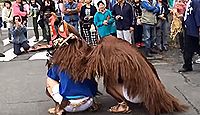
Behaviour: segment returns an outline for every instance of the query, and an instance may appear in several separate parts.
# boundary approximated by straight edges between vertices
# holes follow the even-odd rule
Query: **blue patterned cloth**
[[[76,81],[72,80],[69,74],[69,73],[61,71],[63,72],[60,72],[59,70],[59,66],[55,65],[53,65],[48,71],[47,76],[48,74],[48,77],[54,80],[59,82],[59,91],[61,96],[66,100],[72,99],[69,97],[94,97],[96,95],[97,89],[97,84],[95,80],[93,79],[89,80],[85,80],[82,82],[78,82],[80,81],[74,82]]]

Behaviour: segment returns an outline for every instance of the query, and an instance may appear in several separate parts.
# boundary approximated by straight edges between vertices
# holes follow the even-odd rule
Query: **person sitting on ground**
[[[14,54],[18,55],[22,54],[22,51],[20,49],[22,46],[25,51],[26,53],[27,51],[30,47],[28,43],[28,39],[26,38],[24,33],[28,31],[27,30],[26,27],[22,24],[22,20],[20,16],[14,16],[13,19],[13,23],[14,23],[12,31],[13,38],[14,38],[13,40]]]

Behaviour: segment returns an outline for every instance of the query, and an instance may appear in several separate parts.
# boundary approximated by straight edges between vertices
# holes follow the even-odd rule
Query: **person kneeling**
[[[97,91],[97,84],[95,80],[96,79],[85,80],[82,82],[72,80],[68,72],[64,71],[60,71],[58,65],[52,65],[48,71],[47,76],[47,85],[46,92],[48,96],[52,98],[56,105],[54,108],[50,108],[48,111],[49,113],[54,114],[60,115],[64,112],[77,112],[84,111],[91,108],[94,109],[98,109],[95,102],[94,101],[93,97],[96,95]]]
[[[28,43],[28,40],[25,36],[25,34],[27,31],[26,27],[22,24],[22,20],[20,16],[15,16],[14,15],[13,20],[14,25],[12,30],[13,38],[14,38],[13,40],[14,54],[18,55],[22,54],[22,52],[20,49],[22,46],[24,50],[26,53],[27,51],[30,47]]]

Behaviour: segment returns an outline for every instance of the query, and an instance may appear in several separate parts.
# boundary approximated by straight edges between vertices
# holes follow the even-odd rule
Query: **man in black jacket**
[[[116,21],[117,35],[118,38],[121,38],[129,42],[130,43],[132,43],[131,34],[134,29],[133,27],[134,23],[133,22],[134,18],[132,6],[124,0],[117,0],[118,3],[117,3],[113,6],[112,13],[115,18]]]
[[[183,57],[184,59],[184,64],[182,68],[182,69],[179,70],[179,72],[186,72],[193,71],[192,64],[192,60],[194,53],[195,52],[199,53],[200,51],[199,41],[200,27],[200,0],[189,0],[187,4],[184,20],[185,22],[186,37],[185,38]]]

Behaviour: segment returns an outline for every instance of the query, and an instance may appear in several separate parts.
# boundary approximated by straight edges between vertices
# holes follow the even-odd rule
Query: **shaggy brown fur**
[[[89,79],[93,76],[97,75],[100,77],[104,77],[104,83],[105,87],[114,86],[117,84],[122,84],[128,91],[128,95],[133,98],[138,95],[144,103],[144,106],[148,109],[151,114],[167,113],[175,111],[181,112],[186,110],[186,106],[180,104],[178,100],[173,96],[166,91],[165,88],[159,79],[155,69],[151,63],[138,51],[134,48],[127,42],[117,38],[109,36],[102,39],[98,45],[93,50],[88,46],[84,40],[76,38],[77,39],[72,39],[68,40],[68,45],[63,46],[57,49],[53,56],[52,61],[54,64],[58,64],[60,66],[60,70],[69,72],[74,80],[78,81],[82,81],[85,79]]]
[[[76,67],[76,70],[72,69],[75,68],[77,64],[78,63],[80,62],[83,57],[83,56],[87,55],[87,53],[91,51],[91,46],[90,48],[74,27],[70,25],[65,22],[63,22],[64,30],[64,35],[65,33],[67,37],[70,34],[68,33],[73,33],[78,37],[74,39],[69,39],[68,42],[71,45],[66,45],[62,46],[55,50],[55,51],[52,58],[50,60],[47,65],[56,64],[60,66],[60,71],[67,71],[72,74],[74,75],[78,72],[74,72],[78,69]]]
[[[97,76],[97,72],[99,77],[104,77],[104,81],[105,87],[110,86],[114,86],[119,83],[123,84],[124,87],[128,89],[128,95],[133,99],[137,94],[144,103],[144,106],[148,109],[151,114],[167,113],[175,111],[179,111],[180,112],[185,111],[187,107],[179,103],[178,99],[177,99],[165,90],[165,88],[159,80],[158,76],[155,69],[151,63],[149,63],[147,59],[127,42],[117,38],[109,36],[102,39],[96,48],[92,50],[92,51],[87,57],[87,65],[84,65],[85,69],[80,73],[82,77],[76,77],[75,80],[83,80],[92,76]],[[83,77],[83,72],[85,74]]]

